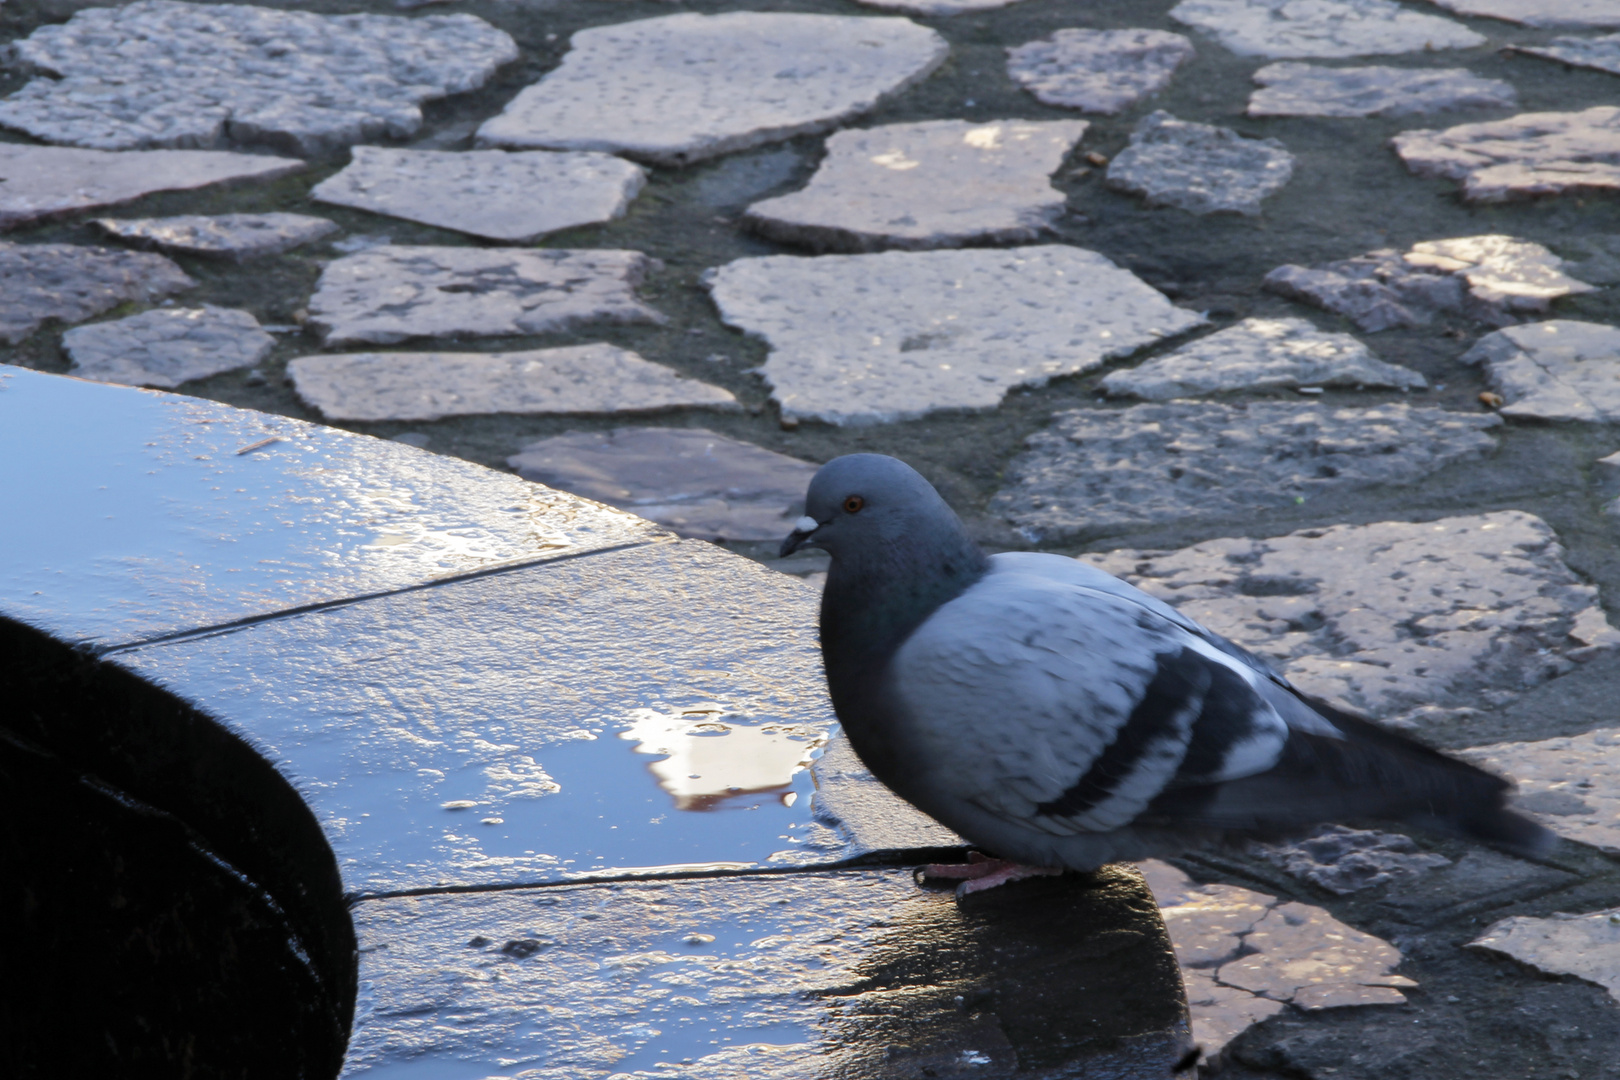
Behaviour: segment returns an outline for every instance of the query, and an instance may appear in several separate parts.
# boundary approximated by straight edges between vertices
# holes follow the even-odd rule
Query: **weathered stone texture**
[[[1442,855],[1421,851],[1410,837],[1399,834],[1353,829],[1338,825],[1325,825],[1305,839],[1285,844],[1253,844],[1250,851],[1296,877],[1340,895],[1346,895],[1451,864],[1451,860]]]
[[[594,322],[664,322],[664,317],[637,299],[633,289],[658,262],[638,252],[622,250],[521,249],[383,245],[366,249],[328,264],[309,303],[310,320],[329,345],[362,342],[392,344],[414,337],[485,336],[532,334]]]
[[[316,201],[366,210],[501,241],[531,241],[553,231],[620,218],[645,184],[646,174],[639,166],[607,154],[591,152],[454,152],[355,146],[351,165],[311,190]]]
[[[607,151],[672,166],[833,127],[872,108],[881,100],[926,77],[950,51],[941,35],[904,19],[747,12],[712,15],[687,13],[592,28],[575,33],[563,64],[517,96],[502,113],[479,128],[478,141],[484,146]]]
[[[1581,914],[1558,913],[1546,918],[1515,916],[1494,923],[1481,937],[1470,943],[1471,947],[1507,955],[1549,974],[1569,974],[1602,986],[1616,1001],[1620,1001],[1620,907]]]
[[[941,120],[837,132],[826,141],[826,158],[804,190],[753,204],[748,210],[747,223],[765,236],[822,250],[869,251],[887,248],[916,250],[959,246],[968,242],[1010,242],[1038,238],[1065,210],[1066,196],[1047,181],[1089,126],[1085,121],[988,121]]]
[[[805,492],[818,466],[699,428],[619,428],[607,433],[575,433],[531,442],[507,461],[523,477],[612,505],[657,522],[684,536],[708,540],[775,541],[786,535],[803,511]]]
[[[1193,45],[1184,35],[1149,29],[1099,30],[1073,28],[1056,30],[1051,37],[1008,48],[1007,74],[1045,104],[1110,115],[1118,113],[1167,86],[1177,68],[1195,56]]]
[[[1008,6],[1018,0],[856,0],[860,3],[868,6],[934,16],[943,16],[989,10]]]
[[[1415,523],[1393,522],[1305,530],[1269,539],[1225,538],[1166,553],[1126,550],[1081,557],[1141,587],[1278,666],[1303,691],[1365,716],[1410,725],[1441,711],[1508,702],[1525,690],[1573,669],[1575,663],[1620,647],[1620,635],[1607,625],[1595,588],[1580,581],[1566,565],[1556,535],[1541,519],[1517,510]]]
[[[263,213],[259,214],[187,215],[166,218],[122,219],[103,218],[92,222],[102,233],[135,246],[153,248],[164,251],[237,261],[277,254],[327,236],[340,230],[336,224],[324,218],[292,213]]]
[[[1340,117],[1399,116],[1468,108],[1511,108],[1518,104],[1516,90],[1505,81],[1477,76],[1465,68],[1417,69],[1382,66],[1335,68],[1285,61],[1258,69],[1252,78],[1263,88],[1252,93],[1247,109],[1248,116],[1317,116]]]
[[[1620,27],[1620,3],[1615,0],[1429,0],[1437,5],[1460,15],[1490,17],[1537,28],[1560,27]]]
[[[51,217],[130,202],[152,192],[198,188],[224,182],[253,179],[273,179],[303,170],[306,163],[293,159],[212,151],[172,150],[114,153],[101,151],[0,143],[0,231]]]
[[[1099,383],[1107,394],[1157,401],[1227,391],[1336,386],[1358,386],[1412,389],[1426,387],[1427,381],[1415,371],[1378,360],[1352,335],[1319,331],[1305,319],[1258,319],[1250,318],[1130,369],[1112,372]]]
[[[0,241],[0,340],[16,345],[51,318],[64,323],[76,323],[128,301],[150,302],[197,285],[175,263],[161,255],[61,244],[22,244]]]
[[[1464,199],[1474,202],[1495,203],[1571,192],[1620,190],[1620,106],[1599,106],[1575,112],[1526,113],[1506,120],[1460,125],[1443,130],[1414,130],[1397,135],[1391,142],[1411,172],[1419,176],[1448,178],[1461,181]]]
[[[581,346],[510,353],[353,353],[301,357],[290,361],[287,369],[300,397],[330,420],[435,420],[445,416],[499,413],[522,414],[607,414],[647,412],[686,407],[739,409],[731,392],[681,375],[625,349],[600,343]]]
[[[1574,66],[1593,69],[1620,76],[1620,33],[1591,37],[1559,37],[1540,45],[1527,44],[1511,46],[1514,51]]]
[[[1161,110],[1144,117],[1133,130],[1129,146],[1111,160],[1106,174],[1109,187],[1144,196],[1150,206],[1171,206],[1193,213],[1233,212],[1258,216],[1262,200],[1285,185],[1292,176],[1294,158],[1276,139],[1245,139],[1230,129],[1180,120]]]
[[[1514,804],[1560,835],[1614,854],[1620,854],[1620,728],[1600,728],[1580,735],[1535,741],[1499,743],[1463,751],[1461,755],[1491,770],[1513,777],[1519,790]],[[1613,649],[1620,640],[1620,632],[1593,617],[1587,630],[1597,649]]]
[[[470,14],[436,15],[416,19],[366,14],[330,16],[233,4],[198,4],[161,0],[138,0],[125,6],[82,10],[65,24],[44,26],[13,46],[18,62],[56,78],[39,77],[0,103],[0,123],[45,141],[107,150],[264,144],[308,154],[324,153],[374,137],[407,137],[420,129],[422,101],[476,88],[518,52],[511,37]]]
[[[1552,320],[1507,328],[1485,336],[1460,358],[1461,363],[1483,365],[1491,388],[1507,400],[1500,411],[1507,416],[1545,420],[1620,423],[1620,328],[1570,320]]]
[[[1415,481],[1449,464],[1491,453],[1495,442],[1484,430],[1501,424],[1497,416],[1391,404],[1363,410],[1287,402],[1221,403],[1182,401],[1112,410],[1085,408],[1056,413],[1052,426],[1026,439],[1027,450],[1008,466],[1006,486],[992,499],[991,507],[1036,543],[1069,543],[1137,526],[1252,516],[1258,510],[1291,506],[1322,494]]]
[[[762,370],[786,419],[814,419],[836,424],[883,423],[922,416],[939,409],[990,409],[1015,385],[1041,386],[1053,377],[1085,371],[1204,322],[1201,316],[1172,306],[1162,294],[1094,252],[1061,244],[1004,250],[971,250],[800,258],[787,256],[740,259],[710,272],[709,287],[725,322],[768,340],[773,350]]]
[[[258,363],[270,353],[276,343],[249,312],[206,306],[198,309],[158,308],[135,316],[72,329],[63,334],[63,347],[74,363],[73,373],[87,378],[139,386],[174,388],[185,382]]]
[[[1485,37],[1452,20],[1416,12],[1388,0],[1184,0],[1169,12],[1172,19],[1209,33],[1237,55],[1285,58],[1335,58],[1425,51],[1429,49],[1468,48],[1485,43]]]

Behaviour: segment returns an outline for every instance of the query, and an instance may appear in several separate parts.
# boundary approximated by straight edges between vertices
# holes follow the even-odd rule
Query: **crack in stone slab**
[[[1282,58],[1335,58],[1473,47],[1486,43],[1487,38],[1450,19],[1414,12],[1388,0],[1184,0],[1169,12],[1171,18],[1210,34],[1237,55]]]
[[[1499,411],[1505,416],[1538,420],[1610,423],[1620,420],[1620,328],[1571,320],[1550,320],[1501,329],[1483,337],[1458,360],[1464,364],[1483,366],[1489,385],[1507,401]]]

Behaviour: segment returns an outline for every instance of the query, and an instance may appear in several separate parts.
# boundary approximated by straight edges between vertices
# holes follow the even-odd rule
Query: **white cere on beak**
[[[793,531],[797,533],[808,533],[812,532],[819,527],[819,523],[811,516],[806,515],[800,517],[794,524]]]

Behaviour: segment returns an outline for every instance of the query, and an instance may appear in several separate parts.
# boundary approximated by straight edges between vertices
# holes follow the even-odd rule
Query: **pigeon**
[[[811,480],[805,510],[781,545],[782,557],[804,547],[822,548],[831,558],[820,610],[820,639],[829,694],[842,727],[859,758],[890,789],[985,852],[968,864],[927,868],[927,876],[963,879],[959,895],[1038,874],[1094,870],[1104,863],[1178,853],[1198,844],[1293,836],[1321,823],[1364,818],[1387,819],[1533,856],[1551,849],[1554,834],[1505,807],[1510,782],[1301,693],[1266,662],[1129,584],[1079,560],[1047,553],[984,554],[930,483],[903,462],[880,454],[853,454],[827,462]]]

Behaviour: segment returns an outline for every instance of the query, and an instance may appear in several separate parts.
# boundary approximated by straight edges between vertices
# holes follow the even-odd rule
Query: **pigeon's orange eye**
[[[848,513],[853,514],[861,510],[864,506],[864,499],[857,495],[853,495],[846,498],[843,503],[843,509]]]

